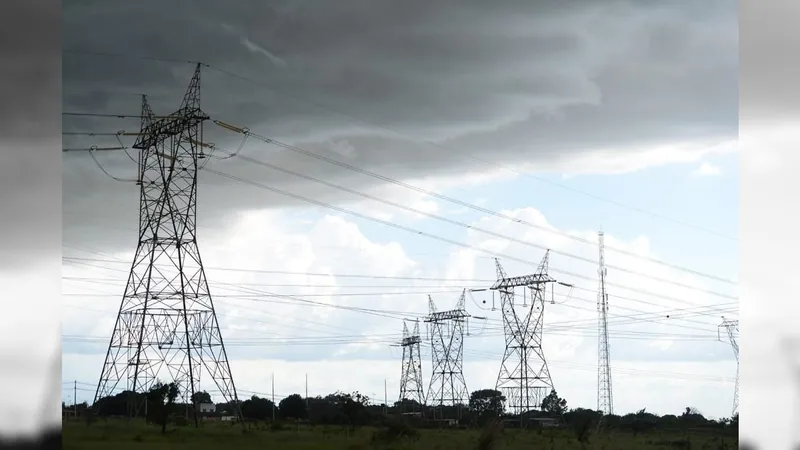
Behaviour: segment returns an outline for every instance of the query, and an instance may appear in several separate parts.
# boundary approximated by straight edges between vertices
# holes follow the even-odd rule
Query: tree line
[[[230,402],[214,404],[212,416],[236,416],[237,407],[246,421],[307,422],[311,424],[347,426],[351,427],[384,425],[388,417],[399,417],[411,426],[446,426],[479,427],[498,420],[514,423],[535,423],[535,419],[551,419],[559,425],[587,430],[601,427],[639,434],[647,431],[671,429],[688,429],[718,431],[734,434],[738,433],[738,414],[732,417],[714,420],[706,418],[694,408],[688,407],[678,414],[656,415],[643,410],[622,415],[604,415],[600,412],[585,408],[569,408],[567,401],[554,390],[543,401],[538,411],[531,411],[519,417],[505,413],[505,398],[498,390],[482,389],[471,393],[468,404],[439,407],[422,405],[413,400],[402,400],[389,405],[372,403],[369,397],[359,392],[336,392],[328,395],[305,398],[299,394],[291,394],[275,404],[269,399],[255,395],[245,400],[239,400],[237,405]],[[207,392],[196,392],[190,405],[175,403],[180,393],[176,384],[157,383],[146,393],[124,392],[100,399],[90,409],[85,403],[78,405],[79,414],[106,417],[131,415],[131,403],[138,405],[139,415],[145,416],[149,422],[160,424],[164,431],[168,422],[176,417],[193,418],[195,405],[214,403]],[[70,411],[74,406],[64,407]]]

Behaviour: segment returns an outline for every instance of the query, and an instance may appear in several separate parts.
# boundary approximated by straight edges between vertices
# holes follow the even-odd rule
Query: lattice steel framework
[[[724,318],[718,328],[724,328],[727,333],[728,339],[733,350],[737,365],[735,386],[734,393],[732,411],[732,416],[735,415],[738,410],[739,396],[739,346],[737,341],[737,337],[739,330],[739,324],[738,320],[729,320]]]
[[[432,372],[426,400],[426,404],[437,407],[468,405],[469,395],[463,373],[463,351],[465,327],[469,316],[465,308],[465,292],[463,290],[454,310],[437,312],[434,301],[429,295],[429,315],[423,320],[428,324],[432,355]]]
[[[400,387],[399,403],[405,400],[412,400],[418,402],[421,407],[425,403],[425,399],[423,392],[423,381],[421,363],[421,355],[420,351],[421,343],[421,339],[419,329],[419,322],[415,322],[412,333],[409,332],[406,322],[404,320],[403,325],[403,336],[402,340],[399,344],[402,348],[403,354]]]
[[[139,171],[137,184],[140,188],[139,236],[137,248],[96,391],[95,402],[104,397],[116,394],[121,382],[125,384],[121,389],[139,393],[148,391],[157,380],[178,383],[181,393],[180,401],[188,403],[199,387],[201,369],[205,369],[226,401],[239,402],[200,255],[196,237],[196,213],[198,160],[202,158],[203,122],[210,118],[200,109],[200,68],[198,64],[179,109],[165,118],[156,120],[145,96],[143,96],[141,130],[133,147],[139,150]],[[129,402],[130,416],[138,415],[142,404]]]
[[[610,365],[610,351],[608,329],[608,295],[606,291],[606,281],[607,269],[605,265],[604,246],[604,236],[603,232],[598,232],[599,246],[599,266],[598,273],[599,277],[598,298],[597,305],[599,317],[598,318],[598,377],[597,410],[602,412],[605,415],[613,415],[613,404],[612,385]]]
[[[505,349],[495,388],[502,392],[506,399],[506,405],[513,414],[521,414],[533,410],[540,410],[543,399],[552,391],[554,387],[542,347],[545,296],[547,285],[557,281],[548,275],[549,249],[545,254],[534,274],[516,277],[508,277],[498,259],[496,263],[497,280],[490,289],[499,291],[501,299],[501,310],[503,315],[505,342]],[[518,286],[531,290],[531,301],[530,308],[523,318],[519,317],[515,309],[515,290]]]

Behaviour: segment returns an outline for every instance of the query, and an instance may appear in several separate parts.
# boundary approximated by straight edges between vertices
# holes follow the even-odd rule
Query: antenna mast
[[[597,409],[605,415],[613,415],[613,404],[612,385],[610,365],[610,353],[608,329],[608,319],[607,315],[608,307],[608,295],[606,291],[606,281],[607,269],[605,265],[604,250],[604,234],[602,231],[598,233],[599,247],[599,283],[597,307],[599,315],[598,318],[598,386]]]

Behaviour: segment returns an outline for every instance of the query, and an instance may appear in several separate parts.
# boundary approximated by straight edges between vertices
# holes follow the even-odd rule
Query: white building
[[[216,405],[213,403],[202,403],[198,404],[198,412],[201,413],[215,413],[216,411]]]

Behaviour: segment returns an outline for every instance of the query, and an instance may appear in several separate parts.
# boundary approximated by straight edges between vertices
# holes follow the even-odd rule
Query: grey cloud
[[[0,234],[0,246],[3,250],[0,265],[5,269],[23,269],[40,262],[40,256],[59,251],[59,197],[61,169],[57,152],[60,129],[59,105],[60,101],[60,2],[44,0],[10,0],[0,3],[0,100],[0,189],[3,193],[2,210],[2,230]]]
[[[600,147],[617,148],[621,158],[646,145],[691,140],[728,140],[737,134],[737,38],[736,5],[729,2],[640,2],[466,1],[446,3],[370,1],[326,2],[301,1],[224,3],[203,1],[161,3],[147,0],[134,3],[108,0],[100,2],[71,2],[64,8],[64,49],[128,54],[128,58],[98,57],[67,52],[64,57],[64,110],[137,114],[140,105],[136,93],[147,93],[157,113],[175,110],[192,71],[191,65],[135,59],[139,56],[201,61],[256,81],[256,85],[207,68],[203,75],[203,104],[212,116],[341,160],[334,143],[345,139],[352,148],[347,162],[396,178],[421,177],[474,169],[477,163],[462,153],[505,164],[558,162]],[[101,203],[106,217],[132,219],[134,206],[117,200],[121,187],[110,186],[85,155],[69,155],[65,160],[65,209],[74,211],[73,218],[95,216]],[[266,205],[278,207],[297,203],[206,175],[201,189],[206,217],[220,218],[232,211]],[[247,154],[355,189],[366,190],[378,182],[289,152],[268,153],[264,145],[246,147]],[[217,169],[328,201],[342,201],[342,195],[232,158]],[[136,130],[136,121],[65,117],[65,129],[93,131]],[[229,147],[237,145],[236,138],[211,125],[206,130],[206,140]],[[134,173],[125,157],[103,156],[111,172]],[[65,146],[116,145],[113,139],[104,141],[69,138]],[[285,62],[283,66],[241,44],[244,38]],[[67,228],[78,225],[67,216]],[[425,144],[432,140],[445,148]]]

